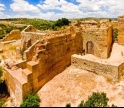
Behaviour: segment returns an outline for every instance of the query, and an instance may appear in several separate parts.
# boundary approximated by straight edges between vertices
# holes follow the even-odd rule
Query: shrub
[[[106,93],[102,92],[103,93],[96,92],[98,93],[93,92],[92,95],[89,96],[87,101],[86,102],[82,101],[81,102],[78,106],[79,107],[108,107],[108,103],[109,99],[106,97]],[[113,103],[112,106],[112,107],[116,107]]]
[[[4,80],[1,76],[0,79],[0,87],[1,85],[4,81]]]
[[[2,99],[0,102],[0,107],[4,107],[3,106],[5,102],[5,99]]]
[[[114,28],[116,29],[113,29],[113,34],[115,41],[118,41],[118,29]]]
[[[57,27],[63,27],[61,26],[69,25],[70,21],[68,19],[64,18],[60,19],[59,19],[52,25],[52,29],[55,29],[55,31]]]
[[[9,48],[9,50],[15,50],[17,46],[15,45],[11,45]]]
[[[5,34],[0,34],[0,39],[3,39],[5,36]]]
[[[20,107],[39,107],[40,103],[40,99],[37,94],[31,93],[33,94],[29,94],[25,100],[21,103]]]
[[[1,65],[0,67],[0,77],[1,77],[3,73],[3,69]]]
[[[106,97],[106,93],[102,92],[103,93],[96,92],[98,93],[93,92],[92,95],[89,96],[87,101],[81,101],[81,103],[77,106],[80,107],[109,107],[108,103],[109,99]],[[115,106],[113,103],[111,107],[116,107],[118,106]],[[69,107],[70,104],[66,104],[66,108],[67,106],[68,105]],[[70,105],[70,107],[71,107],[71,106]]]
[[[71,105],[72,104],[68,103],[67,102],[66,107],[71,107]]]
[[[1,56],[3,60],[4,58],[5,60],[6,56],[2,54]]]

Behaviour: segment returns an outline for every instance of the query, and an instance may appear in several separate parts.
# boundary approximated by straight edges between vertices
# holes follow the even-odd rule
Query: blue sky
[[[56,20],[59,18],[65,17],[66,18],[75,18],[94,17],[106,17],[110,18],[111,17],[116,18],[121,15],[124,15],[124,0],[0,0],[0,17],[1,19],[6,18],[38,18],[50,20]]]

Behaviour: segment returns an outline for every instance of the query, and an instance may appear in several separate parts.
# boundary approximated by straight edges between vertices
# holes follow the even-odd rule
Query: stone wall
[[[119,77],[119,81],[120,81],[124,80],[124,63],[122,63],[119,67],[119,75],[118,73]]]
[[[10,97],[12,98],[12,102],[19,106],[20,104],[21,101],[22,103],[23,97],[22,88],[25,82],[24,83],[22,78],[21,80],[18,76],[21,74],[22,69],[18,69],[13,71],[9,70],[6,68],[4,68],[4,76],[8,89],[9,94],[10,92]],[[14,77],[15,75],[16,77],[17,78]]]
[[[21,39],[21,34],[20,30],[13,30],[3,38],[2,41],[8,41]]]
[[[73,56],[72,54],[71,60],[71,64],[77,67],[78,68],[92,72],[97,73],[95,74],[101,75],[110,79],[114,81],[118,81],[120,76],[119,73],[124,75],[124,69],[123,67],[124,65],[121,64],[115,65],[111,63],[112,64],[102,61],[103,60],[96,61],[98,60],[91,58],[93,59],[86,59],[85,57],[78,55],[74,54]],[[122,71],[123,69],[123,73]]]
[[[48,45],[46,47],[45,51],[44,51],[39,55],[40,61],[38,67],[38,75],[37,80],[38,78],[38,84],[33,87],[38,89],[35,89],[36,91],[40,89],[41,86],[47,82],[45,81],[48,81],[56,75],[63,71],[64,69],[70,65],[71,61],[71,55],[77,53],[75,54],[79,54],[81,50],[82,46],[81,47],[82,40],[81,33],[77,32],[73,37],[71,34],[61,35],[61,36],[49,39],[48,40]],[[38,86],[38,87],[35,86],[39,85]]]
[[[110,53],[110,49],[112,44],[112,26],[108,26],[110,27],[93,28],[89,27],[91,28],[85,28],[87,29],[83,30],[83,50],[85,50],[85,54],[86,54],[90,53],[88,51],[88,42],[92,42],[92,47],[93,53],[91,50],[91,53],[98,57],[103,58],[105,59],[109,57]]]
[[[37,29],[31,25],[29,25],[22,31],[25,32],[37,32]]]
[[[31,39],[31,44],[33,44],[38,40],[42,40],[45,35],[43,33],[39,33],[35,32],[37,33],[33,32],[21,32],[22,38],[21,37],[22,45],[24,40],[27,41],[30,39]]]
[[[40,41],[38,40],[26,50],[24,52],[23,58],[27,61],[31,61],[33,57],[35,54],[35,49],[34,51],[35,45]]]
[[[43,48],[44,49],[40,48],[41,50],[38,54],[36,50],[37,48],[35,47],[40,45],[40,42],[35,44],[35,43],[30,47],[26,50],[26,54],[24,54],[28,57],[29,56],[31,57],[29,58],[31,61],[23,62],[17,65],[15,65],[19,67],[15,70],[6,70],[5,75],[5,76],[9,91],[11,92],[12,90],[11,96],[11,98],[13,93],[17,107],[27,95],[32,92],[36,92],[45,84],[55,76],[61,72],[67,67],[71,64],[71,55],[77,53],[75,54],[79,54],[81,52],[82,48],[82,33],[79,31],[75,29],[73,32],[73,34],[69,33],[63,33],[53,36],[46,36],[45,39],[44,43],[42,43]],[[32,59],[35,57],[36,57],[36,59]],[[9,80],[14,79],[11,81]],[[34,51],[34,53],[31,52]],[[33,55],[30,54],[32,53]],[[18,98],[19,96],[19,100]]]
[[[114,27],[110,26],[107,28],[107,35],[108,33],[107,38],[107,58],[109,58],[111,54],[111,51],[114,38],[113,35],[113,28]]]
[[[118,21],[111,21],[113,28],[116,29],[114,28],[118,29]]]
[[[123,45],[124,45],[124,16],[119,16],[118,19],[118,44]]]

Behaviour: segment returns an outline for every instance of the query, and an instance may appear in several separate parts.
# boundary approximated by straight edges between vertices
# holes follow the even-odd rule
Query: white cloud
[[[74,12],[81,12],[79,9],[78,5],[76,5],[72,3],[68,2],[65,0],[58,0],[60,1],[56,0],[52,1],[53,0],[46,0],[46,1],[42,3],[44,4],[38,4],[37,6],[41,8],[43,10],[56,10],[54,9],[59,10],[61,10],[63,12],[73,13]]]
[[[39,2],[37,5],[31,4],[30,0],[13,0],[13,2],[14,3],[10,4],[11,12],[13,12],[11,17],[18,17],[41,18],[51,20],[56,20],[59,18],[65,17],[68,18],[75,18],[92,17],[117,17],[124,14],[124,8],[123,3],[124,5],[124,0],[118,0],[120,1],[114,0],[69,0],[72,2],[70,2],[67,0],[39,0]],[[1,12],[4,11],[6,9],[4,4],[0,4],[0,16],[3,17],[1,16],[7,17],[7,15],[5,15]],[[73,3],[76,2],[75,1],[79,3],[77,4]]]
[[[8,15],[5,15],[3,11],[5,10],[5,5],[0,3],[0,18],[2,19],[8,17]]]
[[[76,1],[80,3],[79,6],[81,10],[86,12],[87,14],[88,12],[88,15],[99,17],[118,17],[118,15],[123,15],[124,13],[124,8],[123,3],[124,5],[124,0],[118,0],[120,1],[114,0],[78,0]]]
[[[4,4],[0,4],[0,11],[6,10],[5,9],[5,5]]]
[[[38,13],[40,12],[38,8],[38,7],[28,3],[27,1],[23,0],[13,0],[13,2],[14,3],[10,4],[10,7],[14,12],[23,13],[27,12]]]

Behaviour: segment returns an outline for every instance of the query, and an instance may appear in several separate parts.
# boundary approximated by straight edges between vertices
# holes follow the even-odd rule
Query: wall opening
[[[86,44],[86,53],[89,54],[94,54],[94,45],[92,41],[88,41]]]

